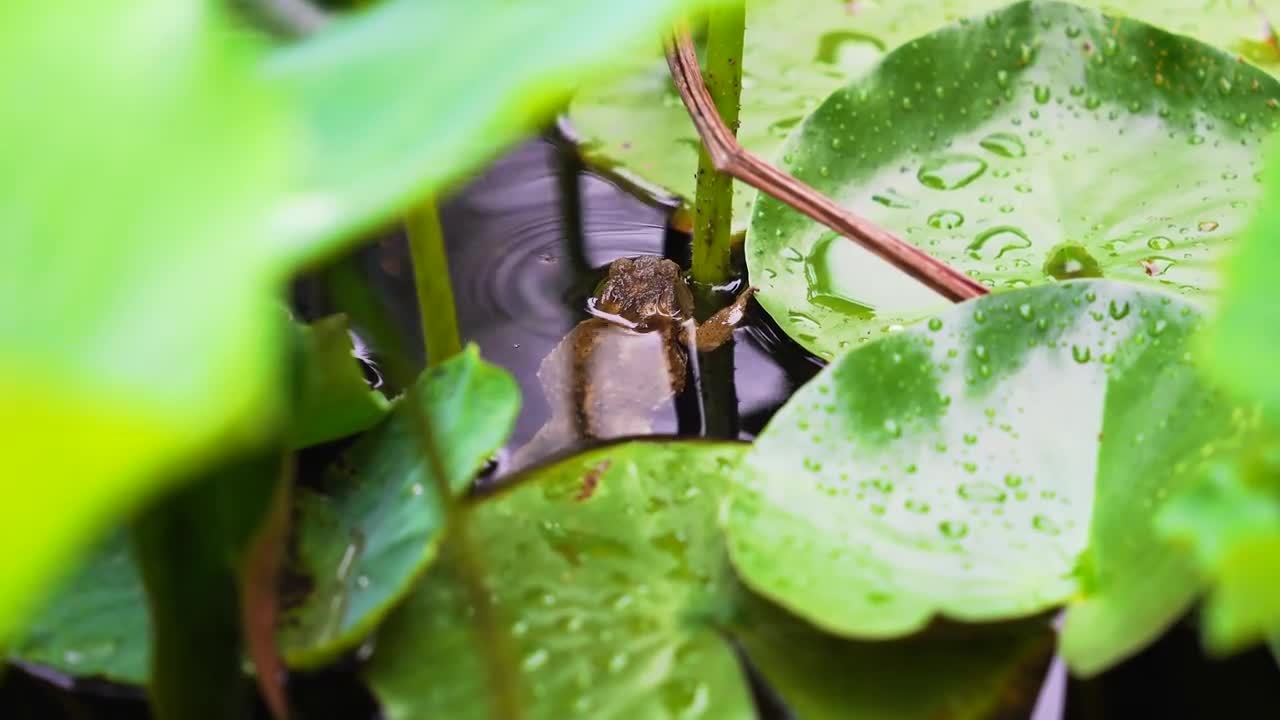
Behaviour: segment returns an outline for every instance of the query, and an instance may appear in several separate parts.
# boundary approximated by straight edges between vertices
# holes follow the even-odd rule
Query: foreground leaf
[[[332,24],[310,40],[279,52],[267,66],[272,82],[295,101],[307,125],[311,161],[289,207],[289,218],[299,226],[337,241],[392,218],[437,189],[456,182],[519,139],[535,132],[563,106],[580,79],[605,77],[630,52],[660,31],[681,8],[729,4],[732,0],[632,0],[605,3],[583,0],[431,2],[394,0]],[[332,246],[310,244],[295,249],[301,258],[333,250]]]
[[[1062,652],[1077,671],[1091,673],[1143,646],[1184,610],[1199,586],[1190,560],[1158,539],[1150,518],[1170,494],[1194,480],[1205,459],[1230,451],[1236,432],[1230,407],[1207,391],[1188,362],[1187,341],[1200,319],[1192,307],[1167,295],[1104,281],[1080,281],[987,297],[955,307],[928,322],[844,355],[793,396],[760,436],[743,464],[727,521],[732,558],[748,584],[824,628],[855,637],[894,637],[914,632],[938,614],[965,621],[1008,619],[1036,613],[1070,601]]]
[[[111,535],[86,560],[83,566],[36,616],[27,629],[10,647],[9,659],[44,666],[74,677],[95,677],[121,683],[145,685],[150,660],[149,629],[145,594],[127,533],[120,531]]]
[[[332,465],[324,480],[324,493],[300,487],[295,496],[296,552],[289,575],[306,586],[306,595],[284,614],[278,640],[287,661],[293,667],[317,667],[359,644],[409,590],[434,557],[444,530],[445,509],[421,452],[408,405],[402,403],[386,420],[357,441]],[[458,491],[465,489],[488,458],[505,443],[519,408],[519,389],[507,373],[482,361],[473,346],[426,372],[419,381],[423,407],[440,442],[448,485]]]
[[[144,0],[126,4],[72,0],[54,3],[8,3],[0,12],[0,82],[21,106],[0,120],[0,130],[8,141],[0,215],[0,418],[8,464],[0,521],[0,544],[28,549],[0,562],[0,640],[7,638],[44,590],[104,528],[198,466],[278,434],[287,402],[278,385],[284,325],[275,315],[275,297],[297,265],[334,252],[353,241],[354,231],[388,219],[414,199],[440,189],[546,119],[579,75],[602,71],[598,58],[625,50],[627,40],[653,32],[677,9],[678,2],[441,3],[400,1],[373,9],[263,63],[270,50],[226,20],[221,4]]]
[[[860,644],[832,637],[745,591],[727,568],[722,537],[715,520],[727,479],[747,446],[691,442],[637,441],[601,448],[530,471],[517,486],[471,507],[468,530],[488,569],[485,579],[499,619],[497,643],[507,644],[519,667],[510,669],[530,718],[754,717],[747,680],[733,651],[744,648],[794,707],[816,717],[933,718],[942,709],[956,710],[955,718],[981,717],[1016,691],[1023,670],[1035,671],[1046,657],[1047,626],[972,631],[965,643],[986,650],[980,659],[957,652],[958,642],[929,636],[908,643]],[[480,616],[471,605],[448,552],[383,628],[366,677],[389,718],[486,718],[492,710],[484,699],[492,697],[485,658],[496,653],[492,639],[475,632]],[[899,685],[876,681],[886,667],[897,667]],[[909,697],[897,691],[904,685],[913,688]]]
[[[945,24],[1007,5],[1006,0],[776,0],[749,2],[744,68],[742,125],[737,135],[744,146],[769,160],[777,156],[790,132],[830,93],[870,70],[886,53]],[[620,165],[649,182],[667,189],[692,200],[699,140],[671,83],[663,60],[641,56],[625,78],[590,88],[576,97],[571,107],[571,121],[584,138],[588,154],[597,165]],[[1280,49],[1267,42],[1262,10],[1280,21],[1280,6],[1269,0],[1256,9],[1246,0],[1123,0],[1093,0],[1079,4],[1119,13],[1191,36],[1254,62],[1274,75],[1280,72]],[[739,184],[736,189],[735,228],[745,230],[756,192]]]
[[[1160,528],[1173,539],[1188,543],[1200,568],[1213,580],[1203,630],[1208,647],[1219,653],[1231,652],[1260,641],[1280,627],[1280,470],[1277,466],[1274,446],[1259,454],[1256,449],[1252,462],[1214,465],[1199,482],[1173,499],[1159,516]]]
[[[1248,220],[1262,158],[1262,144],[1280,120],[1280,82],[1226,53],[1132,20],[1121,20],[1059,2],[1020,2],[979,20],[938,31],[894,51],[868,76],[836,92],[806,119],[784,149],[783,169],[997,291],[1077,277],[1106,277],[1160,285],[1192,297],[1217,290],[1215,263]],[[747,241],[748,266],[761,304],[790,336],[823,357],[925,316],[943,301],[866,251],[772,199],[760,199]]]

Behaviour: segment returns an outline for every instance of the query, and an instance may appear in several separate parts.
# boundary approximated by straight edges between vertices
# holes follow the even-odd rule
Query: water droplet
[[[994,258],[1000,258],[1007,253],[1028,248],[1033,244],[1023,231],[1015,227],[1009,226],[999,226],[980,232],[967,247],[970,256],[975,259]],[[994,255],[990,255],[984,251],[988,245],[998,249]]]
[[[1129,314],[1131,309],[1129,301],[1123,301],[1119,303],[1113,299],[1109,304],[1109,314],[1112,319],[1117,320],[1121,320]]]
[[[973,317],[975,322],[979,324],[984,324],[987,318],[987,313],[983,310],[979,309],[974,311]]]
[[[941,210],[932,214],[927,221],[928,225],[936,229],[948,230],[960,227],[964,222],[964,217],[960,212],[949,210]]]
[[[911,512],[919,514],[927,514],[930,510],[930,505],[926,502],[914,499],[909,499],[904,503],[904,507]]]
[[[1208,232],[1212,232],[1218,229],[1219,225],[1216,221],[1202,221],[1197,225],[1197,229],[1201,232],[1207,233]]]
[[[1157,250],[1166,250],[1173,247],[1174,243],[1170,238],[1163,236],[1155,236],[1148,240],[1147,245],[1149,248]]]
[[[1049,255],[1043,267],[1044,274],[1059,280],[1089,277],[1102,277],[1101,267],[1097,260],[1082,246],[1074,243],[1068,243],[1055,247]]]
[[[965,154],[958,154],[934,158],[923,163],[917,174],[918,181],[926,187],[938,190],[954,190],[968,185],[982,175],[987,168],[987,163],[978,157]]]
[[[968,527],[966,523],[958,521],[949,521],[940,522],[939,529],[943,536],[952,539],[959,539],[965,537],[968,533]]]
[[[805,259],[805,275],[808,283],[807,298],[809,302],[853,317],[869,318],[874,316],[874,309],[840,291],[840,286],[836,281],[836,273],[832,260],[833,244],[845,242],[842,237],[833,233],[826,233],[814,246],[811,252]]]
[[[1051,90],[1048,86],[1042,85],[1037,85],[1034,90],[1034,98],[1038,103],[1043,104],[1048,103],[1051,97]]]
[[[1023,483],[1023,479],[1021,476],[1014,474],[1007,474],[1004,478],[1004,484],[1010,488],[1015,488],[1021,486]]]
[[[983,482],[961,484],[958,490],[959,496],[966,500],[977,502],[1003,502],[1006,498],[1006,492],[994,484]]]
[[[943,325],[943,321],[940,318],[934,317],[929,319],[927,325],[929,330],[936,332],[942,329]]]
[[[1091,359],[1091,349],[1085,346],[1073,345],[1072,348],[1072,357],[1076,362],[1081,364],[1088,363]]]
[[[1051,519],[1044,515],[1038,514],[1032,518],[1032,527],[1036,530],[1051,535],[1058,535],[1060,531],[1059,527]]]
[[[1018,307],[1019,315],[1026,320],[1031,320],[1034,316],[1034,309],[1030,304],[1024,303]]]
[[[891,437],[896,438],[901,437],[902,433],[902,428],[894,419],[888,419],[883,422],[883,427],[886,433]]]
[[[531,672],[535,671],[547,663],[550,657],[550,653],[544,648],[539,648],[525,656],[521,664],[522,668],[527,672]]]
[[[898,209],[909,209],[915,207],[915,201],[901,194],[892,187],[882,192],[871,196],[873,201],[886,207]]]
[[[1168,328],[1168,322],[1161,318],[1162,319],[1157,319],[1150,323],[1147,329],[1148,334],[1154,337],[1160,336]]]
[[[996,155],[1009,158],[1020,158],[1026,155],[1025,145],[1018,135],[1008,132],[996,132],[985,137],[979,142],[980,146]]]

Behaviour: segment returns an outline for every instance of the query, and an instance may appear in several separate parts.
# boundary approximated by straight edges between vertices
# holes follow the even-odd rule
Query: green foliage
[[[332,315],[299,329],[301,365],[298,395],[290,429],[292,448],[303,448],[346,437],[363,431],[375,424],[387,413],[390,404],[383,394],[370,388],[360,365],[352,354],[353,346],[346,318]]]
[[[73,676],[97,677],[128,684],[145,685],[150,660],[149,631],[145,594],[127,533],[119,531],[112,534],[89,555],[83,565],[60,589],[9,648],[9,659],[45,666]]]
[[[523,707],[530,718],[751,717],[750,693],[729,641],[737,642],[806,717],[932,718],[945,708],[955,718],[981,717],[1043,668],[1048,648],[1048,627],[1040,623],[981,629],[950,636],[929,635],[900,643],[860,644],[832,637],[740,588],[729,569],[716,516],[729,478],[747,446],[693,442],[636,441],[600,448],[529,472],[507,491],[472,504],[468,528],[477,546],[486,548],[487,577],[503,640],[511,644]],[[446,542],[444,554],[410,598],[386,623],[365,676],[391,719],[426,717],[487,718],[491,711],[473,609],[453,567]],[[984,648],[980,658],[960,649]]]
[[[1008,0],[908,0],[844,2],[837,0],[754,0],[748,4],[742,123],[738,136],[745,147],[769,160],[777,157],[788,134],[829,94],[864,74],[889,51],[948,23],[1003,7]],[[628,77],[593,87],[575,97],[570,117],[587,142],[590,154],[597,164],[620,165],[648,181],[691,199],[694,193],[698,137],[668,79],[664,61],[643,56],[635,60]],[[1280,73],[1280,50],[1264,42],[1262,14],[1246,0],[1087,0],[1081,4],[1132,17],[1197,39],[1243,57],[1274,74]],[[738,230],[746,230],[755,191],[738,184],[734,214]],[[1275,20],[1280,20],[1280,5],[1271,0],[1257,4]]]
[[[1149,517],[1168,495],[1192,482],[1205,458],[1231,451],[1237,433],[1230,407],[1204,387],[1188,360],[1187,341],[1200,319],[1190,305],[1163,294],[1105,281],[1080,281],[992,296],[957,306],[921,325],[845,354],[794,395],[759,437],[745,460],[727,519],[734,562],[748,584],[821,626],[857,638],[893,637],[919,630],[936,614],[970,622],[1022,617],[1071,601],[1062,647],[1067,660],[1080,672],[1095,672],[1140,648],[1186,609],[1199,585],[1188,560],[1157,537]]]
[[[219,4],[141,0],[128,4],[73,1],[8,4],[0,13],[0,80],[18,102],[0,123],[9,147],[0,212],[0,397],[0,423],[8,450],[0,545],[27,548],[0,563],[0,638],[10,635],[37,598],[103,528],[205,462],[252,447],[282,430],[286,400],[279,384],[284,323],[273,311],[274,297],[297,267],[351,244],[355,231],[392,218],[419,197],[453,181],[541,123],[557,108],[580,75],[605,72],[608,59],[670,18],[680,2],[436,3],[399,0],[336,23],[316,37],[276,52],[226,19]]]
[[[409,590],[434,557],[445,529],[445,509],[420,450],[407,402],[400,403],[390,417],[363,436],[330,466],[323,480],[323,492],[300,487],[295,496],[295,553],[287,576],[307,590],[283,616],[279,642],[290,666],[317,668],[359,644]],[[483,464],[507,439],[519,407],[519,391],[509,374],[480,360],[475,346],[426,372],[418,382],[421,412],[426,412],[443,454],[448,486],[461,492]]]
[[[1164,286],[1193,298],[1217,289],[1214,263],[1248,222],[1264,140],[1280,120],[1280,82],[1225,53],[1146,25],[1055,2],[1022,2],[977,20],[933,33],[892,52],[873,72],[834,93],[800,125],[783,150],[783,169],[997,291],[1077,277],[1105,277]],[[868,252],[770,198],[759,199],[747,241],[747,263],[761,303],[787,333],[822,358],[930,314],[943,300]]]

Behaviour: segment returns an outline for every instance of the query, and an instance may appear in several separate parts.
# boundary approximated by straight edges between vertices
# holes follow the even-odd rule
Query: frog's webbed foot
[[[758,289],[754,286],[750,286],[741,292],[732,304],[720,310],[698,327],[696,335],[696,344],[698,352],[709,352],[720,347],[730,339],[735,328],[743,319],[747,302]]]

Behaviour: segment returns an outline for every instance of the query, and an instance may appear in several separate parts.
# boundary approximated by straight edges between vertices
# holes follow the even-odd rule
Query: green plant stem
[[[722,285],[730,280],[730,244],[733,192],[733,181],[730,176],[718,171],[706,147],[702,146],[699,150],[694,216],[694,230],[691,271],[694,281],[707,285]],[[739,123],[743,50],[745,26],[745,6],[741,3],[708,12],[707,57],[703,75],[705,84],[722,119],[736,136]]]
[[[431,199],[422,203],[408,214],[405,222],[414,272],[421,325],[428,367],[436,365],[461,351],[461,343],[443,234],[435,201]]]

